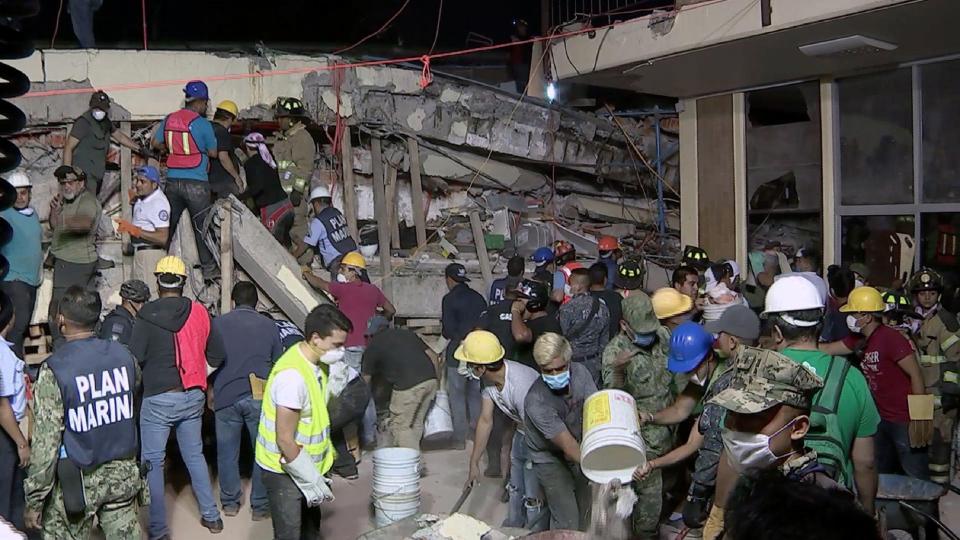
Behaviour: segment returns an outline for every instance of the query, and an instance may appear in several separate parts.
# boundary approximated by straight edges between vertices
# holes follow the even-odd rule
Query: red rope
[[[141,0],[142,14],[142,22],[143,44],[143,49],[146,50],[148,49],[148,38],[147,25],[146,4],[146,0]]]
[[[423,55],[420,59],[423,65],[419,82],[421,89],[424,89],[431,84],[433,80],[433,76],[430,67],[430,57],[427,55]]]

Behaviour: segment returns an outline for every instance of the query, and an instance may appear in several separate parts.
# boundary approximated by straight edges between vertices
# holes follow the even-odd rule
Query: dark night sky
[[[214,43],[221,43],[237,49],[251,48],[255,42],[262,41],[268,46],[291,44],[326,52],[336,48],[324,46],[350,44],[376,30],[403,4],[403,0],[350,0],[339,2],[316,0],[271,0],[255,2],[248,0],[147,0],[149,41],[152,47],[163,49],[165,45],[178,47]],[[481,2],[468,2],[464,0],[444,0],[443,15],[437,50],[448,50],[463,47],[468,32],[481,33],[499,43],[509,39],[513,17],[524,17],[530,22],[532,32],[539,28],[539,0],[485,0]],[[411,0],[406,9],[387,31],[368,42],[380,49],[401,44],[406,48],[429,49],[433,37],[440,0]],[[98,45],[104,48],[139,45],[142,41],[140,0],[106,0],[96,16],[95,27]],[[41,14],[25,23],[39,46],[49,47],[60,0],[43,0]],[[58,47],[77,47],[66,6],[70,1],[65,0],[56,43]]]

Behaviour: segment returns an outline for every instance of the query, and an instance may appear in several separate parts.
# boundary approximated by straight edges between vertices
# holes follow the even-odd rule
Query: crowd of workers
[[[23,344],[41,278],[43,228],[31,202],[31,180],[21,172],[11,176],[17,203],[2,214],[15,232],[2,254],[10,261],[0,313],[0,389],[0,514],[19,528],[41,528],[48,538],[86,538],[96,521],[108,539],[139,536],[138,509],[149,506],[148,538],[169,538],[164,492],[166,448],[173,430],[205,528],[216,534],[243,505],[239,461],[244,430],[256,452],[249,503],[252,520],[272,519],[276,539],[319,537],[320,504],[333,498],[328,475],[357,478],[357,455],[345,438],[344,427],[357,424],[361,446],[420,447],[426,414],[441,387],[449,395],[453,424],[452,449],[470,448],[465,483],[485,477],[506,477],[509,516],[503,525],[531,529],[587,529],[593,500],[580,464],[584,401],[599,389],[622,389],[634,398],[647,456],[631,476],[637,500],[630,523],[634,538],[656,538],[663,521],[673,514],[708,539],[749,528],[751,494],[795,490],[840,508],[855,537],[874,537],[878,473],[893,473],[948,484],[957,405],[960,322],[940,302],[944,280],[933,269],[920,269],[900,290],[871,288],[867,266],[831,267],[824,280],[816,253],[800,249],[791,266],[778,245],[752,256],[746,278],[732,259],[711,263],[703,249],[688,247],[669,287],[645,292],[645,263],[624,256],[615,237],[600,237],[598,260],[585,266],[566,240],[536,250],[529,259],[511,257],[506,276],[493,282],[486,298],[473,287],[462,263],[445,267],[446,293],[440,301],[444,351],[434,352],[416,333],[391,324],[396,309],[366,274],[366,262],[325,186],[310,186],[316,148],[306,128],[304,105],[294,98],[280,98],[276,111],[281,129],[271,143],[258,132],[243,137],[243,163],[235,155],[229,130],[239,111],[225,100],[207,122],[208,90],[199,80],[184,88],[185,107],[162,120],[147,149],[111,127],[108,96],[98,91],[71,131],[57,176],[60,188],[50,207],[53,296],[47,315],[55,349],[33,378],[24,376]],[[233,310],[216,317],[183,294],[190,268],[167,252],[182,212],[190,214],[200,239],[202,216],[217,199],[231,194],[253,201],[264,226],[302,262],[317,257],[330,276],[327,280],[305,265],[303,279],[333,299],[294,324],[257,311],[258,289],[247,281],[232,287]],[[147,155],[162,151],[165,176],[149,164],[135,170],[132,221],[119,220],[117,230],[131,237],[134,276],[120,288],[122,303],[101,320],[102,302],[93,282],[99,259],[96,243],[104,165],[110,139]],[[220,494],[217,504],[203,450],[204,410],[213,410]],[[197,241],[201,272],[211,281],[216,262],[202,240]],[[32,440],[20,431],[32,379]]]

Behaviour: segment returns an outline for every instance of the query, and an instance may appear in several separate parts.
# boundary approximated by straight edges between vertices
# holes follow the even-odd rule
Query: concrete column
[[[822,269],[825,275],[827,266],[835,262],[840,263],[836,247],[838,237],[837,233],[836,204],[837,155],[839,150],[835,131],[836,121],[835,98],[835,85],[833,80],[829,78],[822,78],[819,87],[821,133],[822,195]]]
[[[746,269],[748,247],[747,230],[747,214],[748,210],[747,199],[747,167],[746,144],[746,106],[745,95],[742,91],[732,95],[733,103],[732,123],[733,131],[734,195],[735,226],[736,244],[736,253],[735,257],[741,269]]]
[[[697,104],[696,99],[682,99],[679,103],[679,121],[680,125],[679,134],[680,200],[680,237],[682,245],[699,245],[698,178],[697,131]]]

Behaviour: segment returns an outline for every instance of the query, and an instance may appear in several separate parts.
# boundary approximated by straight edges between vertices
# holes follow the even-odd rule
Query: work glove
[[[303,195],[301,192],[294,190],[290,193],[289,199],[294,207],[298,207],[302,204]]]
[[[128,221],[121,219],[115,219],[118,225],[117,230],[120,234],[126,233],[133,237],[140,238],[144,232],[141,228],[134,225]]]
[[[933,424],[934,402],[934,396],[930,394],[922,395],[908,395],[908,405],[910,421],[908,430],[909,440],[911,448],[920,448],[928,446],[932,442],[934,429]]]
[[[281,467],[291,478],[302,492],[309,507],[316,507],[322,503],[335,500],[333,494],[326,480],[316,469],[312,460],[305,450],[301,449],[297,457],[291,462],[287,463],[281,458]]]

